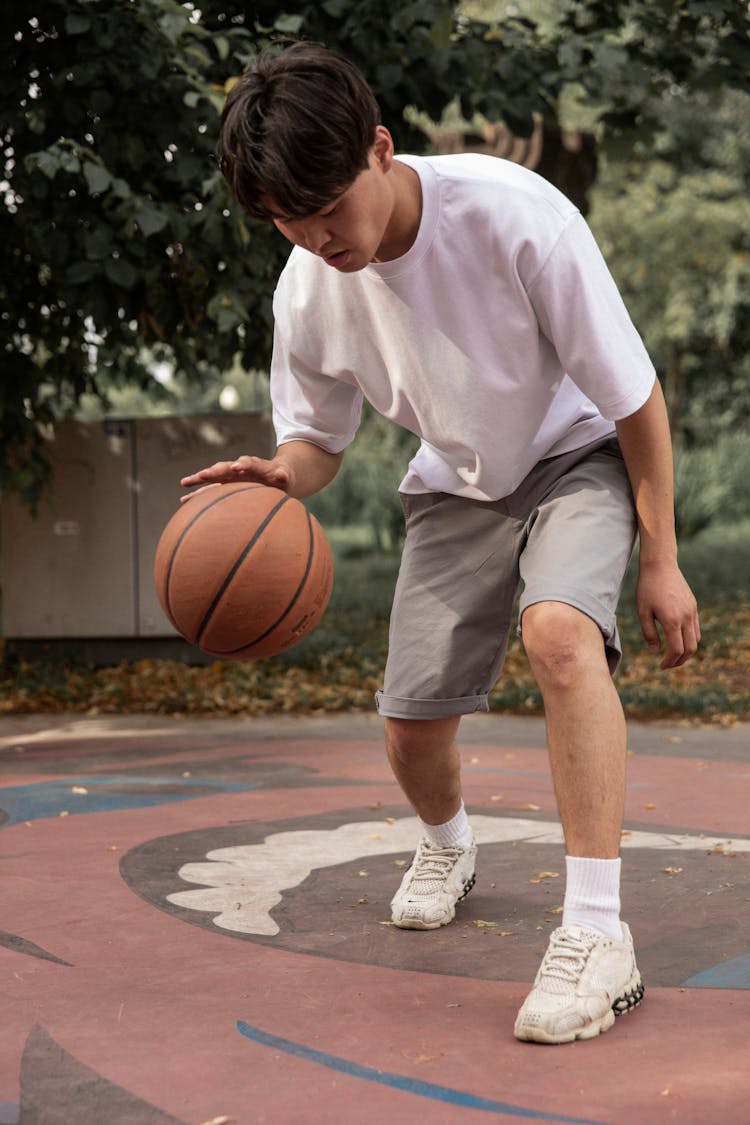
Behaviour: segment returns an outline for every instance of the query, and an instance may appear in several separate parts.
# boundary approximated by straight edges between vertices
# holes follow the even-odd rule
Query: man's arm
[[[343,458],[343,453],[331,454],[318,446],[306,441],[291,441],[278,447],[273,458],[268,460],[253,456],[243,455],[233,461],[223,461],[184,477],[180,483],[185,487],[252,481],[278,488],[297,498],[303,498],[321,490],[335,477]],[[184,502],[195,493],[190,493],[180,499]]]
[[[639,410],[616,423],[617,434],[634,494],[640,537],[639,573],[636,595],[637,610],[644,637],[651,651],[658,652],[661,646],[657,623],[662,627],[666,641],[666,649],[661,669],[677,667],[695,653],[700,639],[700,631],[696,601],[678,566],[674,516],[673,472],[672,449],[667,412],[661,388],[657,379],[649,398]]]

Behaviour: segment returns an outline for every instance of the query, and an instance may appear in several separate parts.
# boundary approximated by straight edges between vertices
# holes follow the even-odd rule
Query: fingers
[[[671,636],[667,634],[668,647],[661,665],[662,669],[674,668],[682,665],[696,653],[700,640],[700,629],[697,612],[694,612],[684,624],[674,627]]]
[[[666,648],[659,668],[665,670],[681,666],[697,652],[701,635],[697,611],[690,611],[685,618],[666,620],[658,618],[654,615],[645,615],[640,618],[642,633],[650,651],[657,654],[660,650],[661,646],[657,623],[657,619],[662,627]]]
[[[182,478],[180,482],[184,487],[190,487],[197,484],[214,483],[227,483],[247,479],[245,475],[248,471],[247,462],[254,460],[245,456],[234,461],[221,461]]]
[[[218,487],[218,484],[209,484],[180,496],[180,504],[183,504],[202,493]]]
[[[276,461],[270,461],[252,456],[244,455],[232,461],[222,461],[181,478],[181,485],[188,488],[197,485],[203,485],[252,481],[284,489],[289,484],[289,473],[286,467]]]
[[[659,652],[661,648],[661,642],[655,618],[651,612],[639,612],[639,619],[643,636],[650,651],[655,654]]]

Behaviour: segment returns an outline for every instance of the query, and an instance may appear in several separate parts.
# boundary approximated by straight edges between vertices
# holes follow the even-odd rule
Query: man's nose
[[[321,249],[327,245],[330,240],[330,234],[325,223],[318,219],[311,218],[305,220],[301,223],[302,231],[301,231],[306,249],[313,253],[320,253]]]

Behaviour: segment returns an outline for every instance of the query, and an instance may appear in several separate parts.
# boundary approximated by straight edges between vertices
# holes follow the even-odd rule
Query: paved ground
[[[388,903],[415,842],[415,823],[384,763],[379,720],[368,717],[205,721],[47,717],[0,719],[0,856],[4,869],[0,941],[0,1125],[148,1125],[220,1123],[289,1125],[508,1122],[577,1122],[589,1125],[747,1125],[750,1120],[750,801],[750,729],[631,726],[627,823],[623,840],[625,916],[633,928],[647,992],[644,1004],[595,1041],[551,1049],[515,1042],[513,1019],[560,914],[564,863],[540,721],[474,716],[462,727],[466,798],[481,844],[477,885],[451,927],[429,933],[401,932],[388,924]]]

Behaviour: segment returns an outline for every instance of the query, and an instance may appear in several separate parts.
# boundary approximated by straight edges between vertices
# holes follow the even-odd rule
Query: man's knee
[[[573,686],[582,674],[601,664],[606,666],[604,639],[598,625],[583,612],[564,602],[536,602],[524,611],[522,619],[522,640],[533,671],[537,679],[551,686]]]

